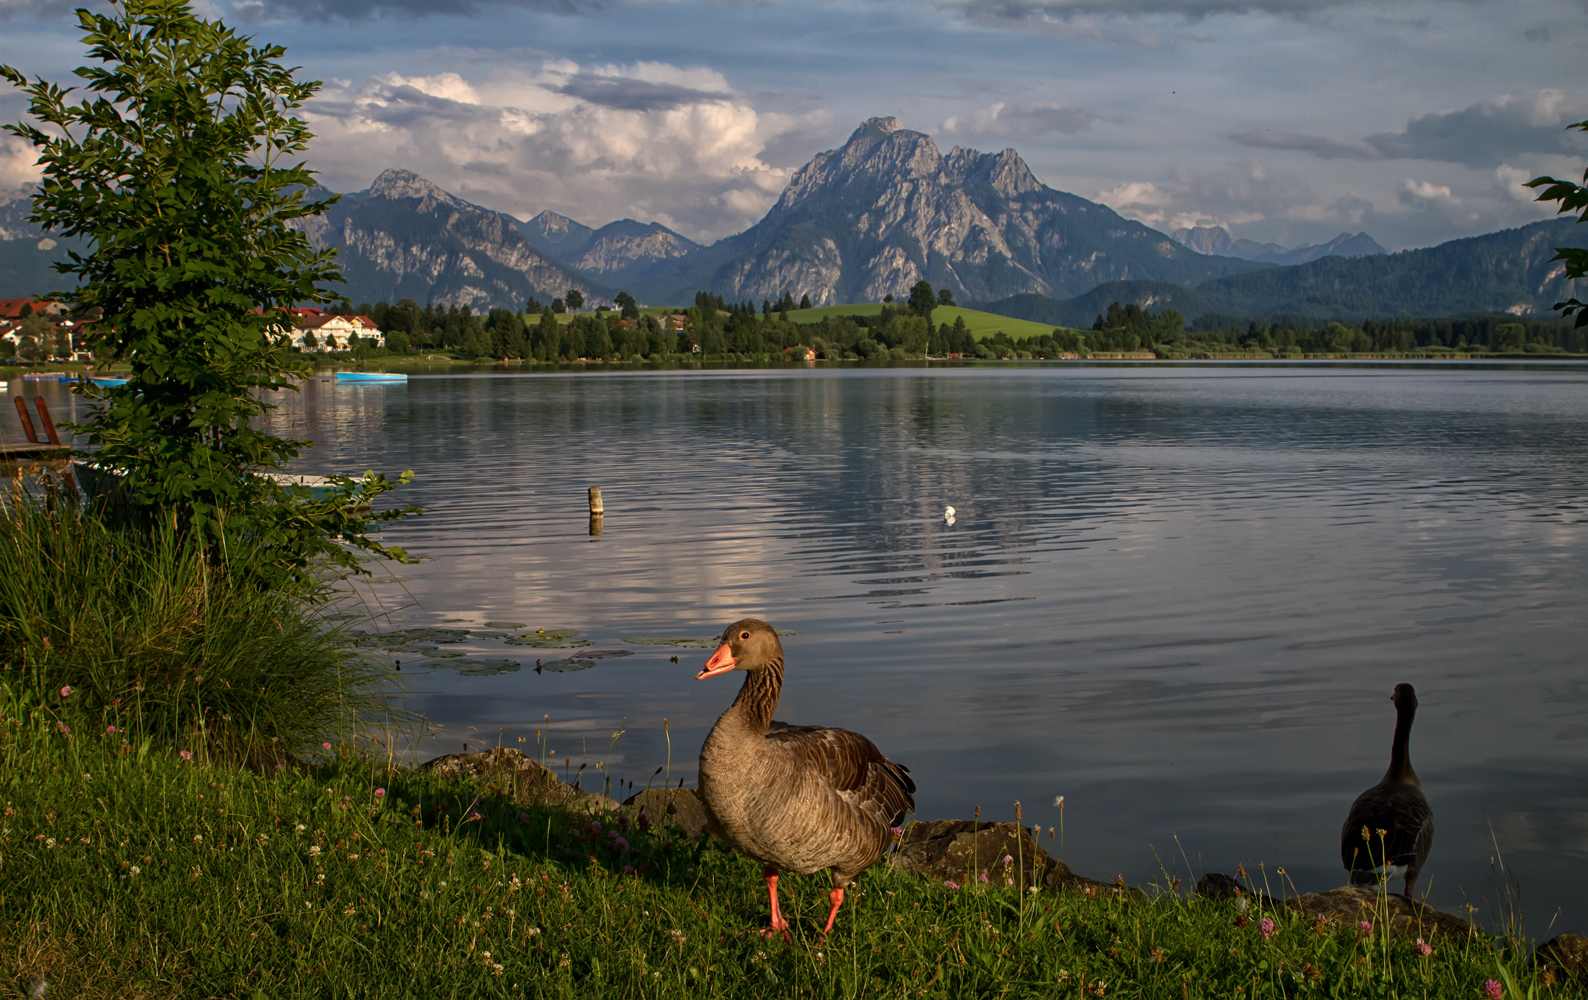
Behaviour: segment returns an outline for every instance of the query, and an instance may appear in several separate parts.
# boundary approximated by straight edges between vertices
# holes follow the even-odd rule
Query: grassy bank
[[[957,319],[963,319],[970,332],[978,341],[1001,331],[1013,338],[1020,339],[1050,336],[1055,329],[1054,325],[1033,322],[955,306],[939,306],[932,311],[932,323],[953,325]],[[880,314],[884,303],[860,303],[858,304],[823,307],[789,312],[789,318],[792,322],[804,324],[818,323],[829,316],[845,316],[852,315],[875,316]],[[901,302],[893,308],[903,308]]]
[[[792,941],[766,941],[753,932],[767,916],[758,865],[696,841],[545,808],[521,805],[463,782],[394,767],[377,744],[335,745],[301,765],[245,770],[206,760],[203,747],[167,746],[127,733],[127,712],[73,713],[70,697],[22,711],[13,698],[0,731],[0,800],[0,949],[7,979],[21,992],[42,978],[54,995],[92,997],[192,996],[877,997],[1480,997],[1486,981],[1506,978],[1544,998],[1583,996],[1569,987],[1544,985],[1488,938],[1434,939],[1431,954],[1353,926],[1321,926],[1286,912],[1190,898],[1168,889],[1146,904],[1070,893],[1032,894],[972,881],[958,891],[921,877],[875,867],[852,890],[830,941],[815,934],[825,910],[825,878],[789,876],[782,883],[785,909],[796,925]]]

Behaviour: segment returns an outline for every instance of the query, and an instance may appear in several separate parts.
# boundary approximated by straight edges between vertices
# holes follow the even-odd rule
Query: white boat
[[[334,374],[338,382],[361,383],[385,383],[408,382],[408,375],[404,373],[372,372],[338,372]]]

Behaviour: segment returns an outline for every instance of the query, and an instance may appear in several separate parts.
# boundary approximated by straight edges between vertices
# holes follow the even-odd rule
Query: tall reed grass
[[[384,670],[352,653],[308,593],[267,587],[250,568],[258,554],[243,547],[214,562],[195,539],[165,519],[109,519],[85,509],[56,482],[32,489],[15,480],[0,501],[0,682],[24,702],[50,708],[64,726],[114,713],[134,721],[140,732],[163,743],[200,737],[200,747],[275,763],[303,756],[355,716],[383,709]]]

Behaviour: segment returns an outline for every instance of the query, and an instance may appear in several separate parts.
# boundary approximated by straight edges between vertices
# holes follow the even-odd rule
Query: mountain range
[[[1189,320],[1205,317],[1234,319],[1276,317],[1358,321],[1365,318],[1420,317],[1486,313],[1541,314],[1556,303],[1579,293],[1566,278],[1563,263],[1553,260],[1556,247],[1588,248],[1588,227],[1565,217],[1388,255],[1352,258],[1333,256],[1296,266],[1267,268],[1187,286],[1151,281],[1114,282],[1101,285],[1080,296],[1062,300],[1038,295],[1023,295],[975,305],[994,313],[1060,326],[1089,326],[1111,302],[1132,303],[1151,309],[1175,308]]]
[[[1258,262],[1285,265],[1304,264],[1327,256],[1358,257],[1385,254],[1389,252],[1365,232],[1354,234],[1342,233],[1326,243],[1290,248],[1275,244],[1235,238],[1223,227],[1178,228],[1173,235],[1176,241],[1200,253],[1234,257]]]
[[[1541,312],[1571,294],[1552,249],[1588,243],[1588,228],[1557,220],[1392,255],[1364,232],[1296,249],[1235,239],[1223,228],[1180,229],[1172,238],[1092,201],[1043,185],[1013,148],[994,154],[955,147],[944,155],[929,135],[903,128],[895,118],[871,118],[839,148],[819,153],[793,175],[779,199],[759,222],[742,232],[703,246],[659,224],[624,219],[595,228],[546,210],[527,222],[471,203],[404,169],[385,169],[366,190],[344,195],[323,217],[307,220],[304,229],[316,246],[337,248],[346,297],[355,302],[408,298],[445,305],[520,307],[530,296],[546,302],[576,287],[592,305],[610,301],[621,289],[654,304],[687,304],[702,289],[736,301],[809,296],[815,306],[903,296],[921,279],[992,311],[1061,325],[1086,325],[1113,300],[1177,309],[1186,315],[1342,318],[1490,311]],[[49,264],[66,248],[25,222],[28,191],[0,196],[0,290],[11,296],[58,286]]]

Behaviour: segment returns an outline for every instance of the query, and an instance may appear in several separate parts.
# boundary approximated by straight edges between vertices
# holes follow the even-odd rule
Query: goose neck
[[[783,677],[783,666],[781,661],[775,661],[758,669],[747,671],[745,679],[731,710],[742,716],[749,725],[763,735],[771,722],[779,701]]]
[[[1397,711],[1397,723],[1394,735],[1390,765],[1386,775],[1387,780],[1398,782],[1416,784],[1418,780],[1409,758],[1409,739],[1415,715],[1415,708],[1406,708]]]

